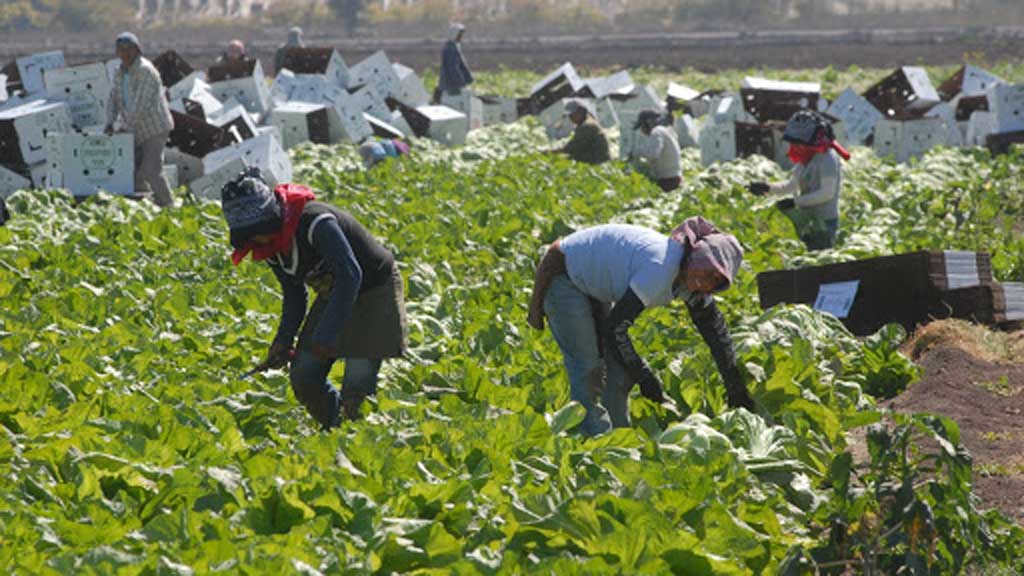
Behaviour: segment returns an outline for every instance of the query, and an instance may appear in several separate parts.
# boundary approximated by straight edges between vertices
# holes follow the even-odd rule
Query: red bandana
[[[822,133],[817,144],[813,146],[809,146],[795,143],[791,143],[788,154],[789,159],[795,164],[800,164],[805,165],[813,159],[818,154],[826,153],[830,149],[834,150],[846,161],[850,160],[850,155],[848,151],[836,141],[827,139]]]
[[[251,252],[253,261],[262,261],[279,253],[287,252],[291,250],[293,238],[299,224],[302,213],[307,202],[315,200],[313,192],[305,186],[293,184],[283,184],[276,187],[274,191],[281,203],[283,224],[280,230],[272,236],[272,240],[268,244],[259,245],[251,243],[240,249],[235,250],[232,254],[232,262],[237,266]]]

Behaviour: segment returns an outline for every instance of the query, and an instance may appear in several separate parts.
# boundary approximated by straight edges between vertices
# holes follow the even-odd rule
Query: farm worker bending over
[[[679,188],[682,182],[681,159],[681,151],[674,132],[671,128],[662,124],[662,117],[656,110],[645,110],[640,113],[633,128],[638,129],[648,137],[646,144],[639,151],[640,157],[650,162],[653,178],[662,190],[667,192]]]
[[[542,331],[546,315],[555,339],[563,353],[570,384],[570,397],[584,406],[588,412],[580,428],[588,436],[602,433],[613,427],[630,426],[628,396],[634,384],[639,383],[643,396],[658,402],[664,401],[661,382],[634,348],[627,330],[645,309],[669,304],[675,298],[683,299],[696,326],[710,349],[725,383],[729,406],[754,409],[738,368],[729,330],[711,294],[729,288],[742,261],[742,248],[733,236],[722,233],[701,217],[690,218],[668,236],[647,228],[613,223],[580,230],[553,243],[537,267],[528,320],[531,326]]]
[[[369,170],[379,163],[389,158],[397,158],[410,154],[410,148],[408,144],[401,140],[389,140],[369,141],[362,144],[359,149],[359,152],[364,164],[364,167]]]
[[[108,135],[114,133],[114,126],[118,119],[123,120],[123,128],[134,135],[135,159],[135,181],[137,190],[151,189],[155,203],[162,207],[173,206],[171,191],[163,173],[164,148],[174,124],[159,73],[152,63],[142,56],[141,44],[134,34],[126,32],[119,35],[116,40],[116,52],[121,62],[115,74],[105,131]]]
[[[438,86],[434,96],[435,102],[440,101],[442,93],[458,97],[464,87],[472,84],[474,80],[471,72],[464,58],[461,48],[461,41],[465,32],[465,27],[459,23],[453,23],[450,28],[448,41],[443,46]]]
[[[780,200],[776,204],[792,221],[799,237],[810,251],[833,247],[836,239],[839,221],[839,198],[842,185],[842,167],[840,159],[848,160],[851,156],[835,139],[831,124],[822,115],[809,111],[799,111],[790,119],[784,132],[783,139],[790,143],[789,158],[795,165],[790,179],[786,183],[772,184],[757,182],[749,184],[748,189],[756,195],[797,193],[796,197]]]
[[[290,29],[286,43],[282,46],[278,48],[275,54],[275,75],[282,70],[286,53],[289,48],[298,47],[303,47],[304,43],[302,38],[303,32],[300,27],[294,27]]]
[[[600,125],[594,120],[592,111],[589,104],[581,100],[573,99],[566,103],[565,110],[575,127],[572,137],[562,148],[554,151],[565,154],[575,161],[591,164],[601,164],[610,160],[609,145],[606,135]]]
[[[233,263],[237,265],[250,253],[254,261],[266,261],[280,282],[283,296],[281,323],[269,351],[266,365],[282,367],[291,355],[296,333],[298,341],[289,377],[296,397],[325,429],[337,426],[341,418],[358,419],[362,400],[375,392],[382,359],[400,357],[406,349],[406,326],[402,280],[391,253],[348,213],[316,200],[309,188],[293,184],[278,185],[273,191],[261,177],[258,169],[250,169],[222,189],[222,208],[230,230]],[[326,379],[337,358],[346,359],[341,393]],[[307,285],[318,294],[307,315]]]

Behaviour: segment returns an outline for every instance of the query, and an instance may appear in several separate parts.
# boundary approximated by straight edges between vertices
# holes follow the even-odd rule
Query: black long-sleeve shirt
[[[275,342],[291,344],[300,328],[306,313],[307,297],[306,285],[319,286],[327,280],[331,286],[327,298],[327,306],[312,336],[312,343],[327,347],[334,343],[350,317],[356,300],[361,292],[385,284],[390,276],[394,260],[392,254],[375,240],[370,233],[349,214],[323,203],[311,202],[304,209],[290,255],[281,254],[267,261],[282,287],[282,307],[281,318]]]

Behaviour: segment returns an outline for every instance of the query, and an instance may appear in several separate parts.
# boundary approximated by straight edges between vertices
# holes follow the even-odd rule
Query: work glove
[[[268,352],[267,357],[263,365],[268,369],[275,369],[283,367],[288,364],[294,354],[292,346],[288,343],[275,341],[271,346]]]
[[[786,198],[776,202],[775,205],[776,208],[783,211],[790,210],[795,208],[795,203],[794,199],[790,198]]]
[[[647,371],[640,380],[639,385],[643,396],[656,403],[663,403],[666,399],[663,392],[663,387],[661,382],[653,372]]]
[[[762,182],[750,182],[747,187],[748,191],[757,196],[765,196],[770,192],[770,188],[769,184]]]

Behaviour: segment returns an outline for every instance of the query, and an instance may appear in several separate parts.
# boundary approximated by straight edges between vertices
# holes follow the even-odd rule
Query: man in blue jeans
[[[250,253],[255,261],[267,261],[279,281],[283,294],[281,322],[264,366],[281,367],[293,356],[290,377],[295,396],[326,430],[339,425],[341,418],[358,419],[362,400],[376,392],[377,378],[383,359],[402,356],[406,348],[406,326],[402,280],[391,253],[348,213],[318,201],[307,187],[290,184],[281,185],[272,190],[260,176],[258,169],[250,169],[222,189],[222,205],[234,251],[232,259],[236,266]],[[346,359],[341,393],[326,379],[337,358]],[[307,285],[319,294],[307,315]],[[297,347],[293,354],[292,345],[300,328]]]
[[[723,377],[729,406],[755,408],[741,377],[728,328],[711,295],[730,286],[742,260],[742,249],[734,237],[720,232],[700,217],[687,220],[669,236],[643,227],[613,224],[584,229],[553,243],[538,267],[528,321],[535,329],[543,329],[545,316],[563,355],[570,382],[570,398],[581,403],[588,411],[580,429],[586,435],[597,435],[615,427],[630,426],[628,395],[634,384],[639,384],[643,395],[659,403],[665,400],[659,379],[634,349],[627,330],[644,309],[666,305],[676,298],[684,300]]]

